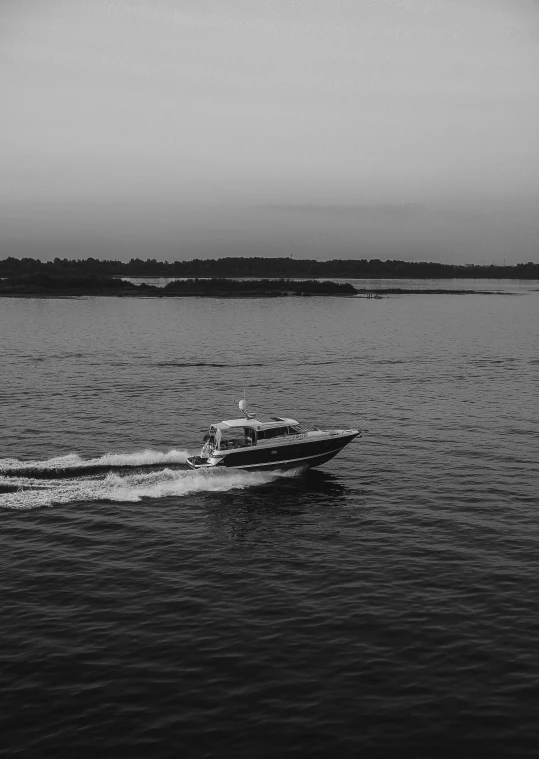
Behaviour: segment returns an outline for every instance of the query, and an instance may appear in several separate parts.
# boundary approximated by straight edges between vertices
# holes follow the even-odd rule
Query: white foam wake
[[[0,473],[32,471],[37,472],[41,471],[48,472],[57,470],[62,471],[72,469],[87,469],[107,467],[134,467],[185,463],[187,458],[190,454],[186,451],[172,449],[168,452],[164,452],[148,449],[143,451],[131,453],[108,453],[100,457],[89,459],[84,459],[77,454],[70,454],[43,460],[33,460],[22,461],[18,459],[0,459]]]
[[[17,509],[31,509],[59,504],[80,503],[96,501],[127,502],[135,502],[146,498],[155,499],[171,496],[183,496],[198,492],[221,492],[267,484],[282,476],[290,476],[290,472],[252,472],[231,469],[193,470],[186,471],[165,469],[156,472],[144,473],[121,476],[112,472],[103,479],[80,478],[42,481],[34,479],[24,480],[17,478],[0,478],[0,484],[16,483],[27,488],[16,492],[0,493],[0,508]]]

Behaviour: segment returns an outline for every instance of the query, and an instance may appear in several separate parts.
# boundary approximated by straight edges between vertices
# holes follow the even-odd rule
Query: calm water
[[[539,528],[539,295],[537,284],[495,283],[517,295],[398,296],[379,300],[326,298],[240,299],[0,299],[0,551],[2,736],[4,746],[20,756],[235,756],[478,756],[536,756],[538,748]],[[304,477],[226,471],[207,474],[185,470],[185,451],[197,450],[209,422],[233,416],[245,385],[253,407],[319,424],[351,426],[365,419],[370,431],[321,469]]]

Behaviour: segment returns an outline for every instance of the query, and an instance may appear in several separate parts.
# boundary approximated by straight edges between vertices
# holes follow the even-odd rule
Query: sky
[[[1,0],[0,11],[0,259],[9,256],[185,259],[231,255],[289,255],[312,258],[392,258],[470,263],[539,261],[539,2],[535,0],[63,0]]]

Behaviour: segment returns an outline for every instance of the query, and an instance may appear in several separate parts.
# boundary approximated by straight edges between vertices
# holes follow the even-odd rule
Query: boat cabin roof
[[[263,420],[242,418],[238,419],[224,420],[222,422],[212,425],[216,428],[222,430],[227,430],[233,428],[250,428],[258,430],[279,427],[286,425],[297,425],[300,423],[294,419],[288,418],[273,417],[269,420]]]

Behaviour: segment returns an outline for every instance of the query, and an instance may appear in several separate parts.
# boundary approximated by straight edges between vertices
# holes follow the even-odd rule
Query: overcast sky
[[[321,258],[370,257],[497,263],[539,259],[539,2],[530,0],[0,0],[0,258],[9,255],[184,258],[229,255],[290,255]]]

